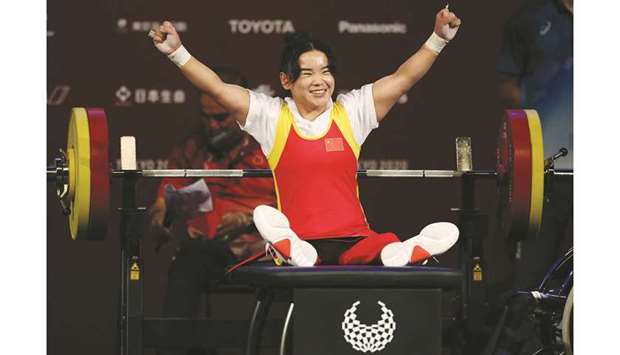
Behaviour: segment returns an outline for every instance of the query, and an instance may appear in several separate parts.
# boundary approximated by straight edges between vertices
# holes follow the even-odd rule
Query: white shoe
[[[281,259],[289,264],[296,266],[314,266],[318,258],[318,254],[315,248],[308,242],[300,239],[290,227],[288,219],[281,211],[266,205],[259,205],[254,209],[253,218],[255,224],[259,232]]]
[[[403,242],[396,242],[386,245],[381,252],[381,259],[384,265],[393,267],[404,266],[410,263],[417,263],[425,260],[435,255],[442,254],[451,248],[458,240],[459,232],[458,228],[454,224],[447,222],[437,222],[429,225],[422,229],[419,235],[413,237]]]

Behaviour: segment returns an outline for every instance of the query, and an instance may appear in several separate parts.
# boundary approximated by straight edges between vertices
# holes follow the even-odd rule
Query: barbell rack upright
[[[120,334],[120,355],[143,355],[143,320],[144,316],[143,303],[143,294],[144,264],[142,259],[141,240],[141,222],[146,208],[137,206],[136,197],[136,186],[139,175],[137,171],[125,170],[122,181],[122,203],[120,210],[121,279],[119,324]]]

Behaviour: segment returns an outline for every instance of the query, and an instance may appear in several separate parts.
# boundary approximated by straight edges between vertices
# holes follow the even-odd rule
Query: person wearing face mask
[[[165,316],[191,317],[196,315],[200,307],[202,294],[221,280],[227,268],[240,260],[264,250],[264,242],[256,230],[252,220],[252,210],[259,205],[275,205],[274,185],[272,178],[234,179],[208,178],[162,179],[156,200],[149,210],[149,233],[154,241],[156,250],[169,241],[174,241],[178,244],[169,268],[163,312]],[[168,160],[168,169],[268,169],[267,161],[256,141],[241,129],[228,111],[207,95],[200,94],[200,111],[190,132],[172,152]],[[228,68],[216,68],[217,75],[242,87],[247,86],[245,79],[237,72]]]
[[[399,98],[426,74],[446,44],[453,39],[461,23],[460,19],[446,7],[436,14],[434,31],[424,45],[400,66],[395,72],[359,89],[340,95],[333,102],[332,97],[335,87],[335,58],[331,49],[323,42],[300,33],[287,36],[281,57],[279,77],[282,87],[290,93],[290,98],[272,98],[240,87],[225,81],[206,65],[190,55],[172,24],[166,21],[150,33],[156,48],[169,57],[192,83],[229,111],[242,128],[258,141],[273,173],[276,186],[278,209],[258,205],[253,215],[256,226],[279,259],[296,266],[310,266],[318,264],[364,264],[381,262],[387,266],[399,266],[419,262],[447,251],[458,239],[458,228],[451,223],[441,222],[428,225],[418,235],[403,242],[393,233],[377,233],[369,227],[357,193],[357,162],[362,144],[370,132],[379,125]]]

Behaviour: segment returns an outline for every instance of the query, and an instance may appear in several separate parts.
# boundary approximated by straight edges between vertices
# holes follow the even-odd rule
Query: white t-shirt
[[[326,110],[312,121],[303,118],[300,114],[294,101],[290,97],[282,98],[269,96],[249,90],[250,96],[249,110],[245,124],[240,128],[253,136],[260,145],[265,156],[269,156],[274,143],[277,123],[280,113],[282,103],[285,99],[292,114],[296,125],[304,136],[315,137],[325,133],[329,124],[333,103],[330,99]],[[359,89],[338,95],[336,102],[340,103],[348,114],[355,140],[361,146],[371,131],[379,125],[377,119],[372,93],[372,84],[366,84]]]

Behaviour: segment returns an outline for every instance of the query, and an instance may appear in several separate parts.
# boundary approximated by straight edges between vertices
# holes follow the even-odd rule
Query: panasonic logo
[[[232,33],[251,34],[270,34],[274,33],[278,34],[283,33],[291,33],[295,31],[292,21],[279,19],[273,20],[259,20],[237,19],[231,19],[228,21]]]
[[[338,21],[338,29],[339,33],[362,34],[407,34],[407,25],[402,23],[397,22],[391,23],[351,23],[347,21]]]

